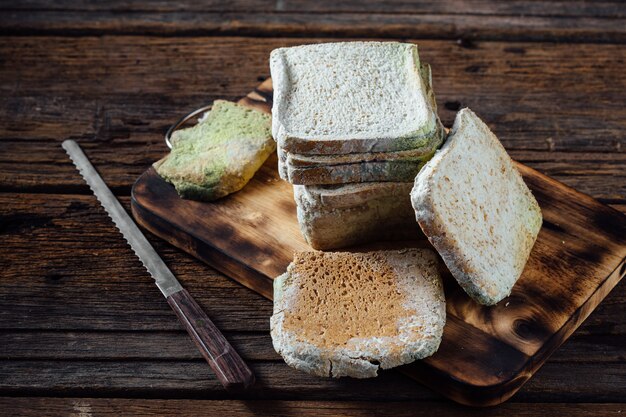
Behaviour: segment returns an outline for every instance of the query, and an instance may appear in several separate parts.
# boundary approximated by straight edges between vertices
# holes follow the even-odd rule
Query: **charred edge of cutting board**
[[[140,176],[134,184],[131,191],[131,208],[133,216],[140,225],[159,237],[182,250],[193,255],[218,271],[239,283],[271,300],[273,293],[273,280],[261,273],[232,259],[229,255],[217,248],[190,234],[173,227],[170,222],[155,213],[150,207],[150,202],[143,198],[144,190],[150,180],[157,178],[162,181],[151,167]],[[172,205],[164,199],[159,204]],[[177,194],[175,198],[180,198]]]
[[[434,390],[460,403],[471,406],[491,406],[499,404],[511,398],[582,323],[626,274],[626,256],[599,283],[592,293],[578,307],[558,329],[554,329],[538,350],[531,355],[527,355],[512,345],[467,324],[456,326],[454,322],[460,320],[449,314],[441,347],[435,355],[422,361],[401,368],[402,372],[428,386]],[[557,184],[559,189],[575,195],[574,203],[577,210],[589,216],[589,221],[598,229],[606,233],[617,246],[624,243],[625,217],[617,211],[596,201],[592,198],[550,179],[546,184],[546,176],[518,163],[518,167],[535,193],[543,195],[542,201],[560,199],[562,195],[550,193],[545,187]],[[583,256],[583,262],[594,263],[601,262],[608,253],[599,252],[600,246],[588,245],[584,250],[587,254],[576,252],[576,256]],[[547,224],[543,227],[563,233],[571,232],[558,225]],[[457,372],[454,377],[442,370],[452,367],[463,372]],[[602,226],[593,220],[602,217]],[[563,253],[564,257],[571,259],[573,254]],[[458,361],[459,365],[455,366],[451,361]],[[481,359],[480,366],[474,365]]]
[[[493,406],[503,403],[515,394],[584,321],[611,290],[626,274],[626,257],[621,262],[585,302],[577,310],[550,339],[546,341],[538,352],[531,356],[526,355],[508,344],[500,341],[476,328],[467,326],[456,326],[453,322],[461,320],[453,316],[448,317],[442,343],[438,351],[432,357],[398,368],[401,372],[448,398],[465,405],[477,407]],[[441,369],[450,368],[452,358],[460,362],[458,368],[477,367],[465,371],[467,378],[463,379],[453,377]],[[455,332],[455,326],[465,333],[454,336],[445,335],[451,331]],[[476,364],[476,358],[488,358],[494,362]],[[494,376],[498,380],[484,384],[485,377]],[[472,346],[466,346],[457,342],[466,342]],[[466,334],[469,328],[472,334]],[[483,353],[476,354],[477,349]]]
[[[531,357],[475,327],[471,326],[454,316],[448,316],[441,346],[433,356],[399,368],[401,372],[422,383],[437,392],[462,404],[473,406],[486,406],[500,404],[512,396],[533,374],[527,370]],[[453,377],[447,370],[451,367],[458,369]]]
[[[238,101],[238,104],[253,108],[266,113],[271,114],[273,94],[272,78],[268,78],[250,93]]]

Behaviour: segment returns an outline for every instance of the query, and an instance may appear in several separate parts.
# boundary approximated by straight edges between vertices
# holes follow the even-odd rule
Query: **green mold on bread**
[[[271,119],[270,115],[228,101],[216,100],[211,110],[204,115],[196,126],[176,131],[172,136],[172,149],[169,155],[156,162],[153,166],[161,177],[174,185],[180,196],[184,198],[205,201],[212,201],[242,189],[250,180],[268,157],[275,149],[275,143],[271,136]]]

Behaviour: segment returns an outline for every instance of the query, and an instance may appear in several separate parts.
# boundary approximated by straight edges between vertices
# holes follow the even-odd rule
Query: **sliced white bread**
[[[440,141],[434,141],[426,146],[414,150],[391,152],[360,153],[340,155],[305,155],[290,153],[282,153],[284,157],[283,161],[287,163],[287,158],[291,166],[299,168],[304,167],[314,167],[328,165],[340,165],[357,163],[378,161],[393,162],[408,162],[422,159],[426,155],[433,152],[440,146],[444,135],[442,133]]]
[[[309,45],[277,49],[271,52],[270,67],[274,87],[272,133],[279,146],[288,152],[303,154],[339,154],[369,152],[386,152],[419,148],[428,142],[435,133],[438,122],[435,110],[430,103],[430,93],[420,73],[417,45],[393,42],[346,42]]]
[[[406,249],[399,251],[383,251],[364,253],[301,252],[296,254],[286,273],[274,279],[274,310],[270,321],[272,341],[275,349],[291,367],[319,376],[367,378],[377,376],[378,368],[387,369],[406,364],[433,354],[439,347],[445,323],[445,303],[442,283],[438,271],[436,254],[428,249]]]
[[[277,147],[278,159],[278,171],[281,179],[294,184],[310,185],[384,181],[403,182],[412,181],[421,168],[434,154],[435,150],[441,146],[445,135],[444,129],[441,125],[436,135],[424,146],[413,150],[390,152],[360,153],[340,155],[304,155],[289,153]]]
[[[383,181],[388,182],[405,182],[412,181],[425,162],[431,158],[435,150],[441,146],[445,135],[443,127],[437,118],[437,130],[427,143],[417,148],[403,151],[383,152],[372,152],[331,155],[311,155],[292,153],[285,151],[279,147],[278,153],[279,157],[278,167],[281,178],[294,184],[310,185],[323,184],[334,184]],[[427,95],[431,108],[436,111],[436,102],[432,88],[431,69],[428,64],[420,64],[420,75],[427,90]]]
[[[458,114],[445,144],[425,166],[416,177],[411,197],[417,220],[424,233],[439,253],[452,274],[468,294],[479,303],[487,305],[495,304],[510,294],[511,290],[524,268],[541,226],[542,216],[536,200],[523,180],[503,146],[487,126],[470,109],[463,109]]]
[[[408,182],[413,180],[423,165],[433,156],[435,151],[441,144],[443,140],[443,129],[439,139],[431,141],[429,146],[412,151],[364,154],[351,154],[355,155],[363,155],[363,160],[354,162],[344,162],[342,157],[338,156],[334,161],[332,156],[317,155],[310,157],[288,153],[279,150],[279,171],[282,178],[293,184],[309,185],[328,184],[339,184],[365,182]]]
[[[357,163],[337,165],[314,166],[306,167],[294,167],[286,164],[289,183],[301,185],[325,185],[355,183],[372,182],[409,182],[413,180],[426,161],[417,161],[396,162],[392,161],[373,161],[365,163]]]
[[[421,232],[415,221],[414,213],[408,196],[413,183],[387,183],[372,183],[350,184],[338,186],[310,186],[294,185],[294,197],[296,201],[298,222],[302,233],[306,240],[314,249],[325,250],[340,248],[368,242],[395,240],[414,240]]]

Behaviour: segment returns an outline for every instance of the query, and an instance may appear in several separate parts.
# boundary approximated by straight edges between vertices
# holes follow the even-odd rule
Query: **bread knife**
[[[61,144],[82,176],[144,266],[150,274],[170,305],[223,386],[230,391],[238,391],[246,389],[254,383],[254,374],[192,297],[182,286],[154,249],[135,223],[112,193],[77,143],[72,140],[66,140]]]

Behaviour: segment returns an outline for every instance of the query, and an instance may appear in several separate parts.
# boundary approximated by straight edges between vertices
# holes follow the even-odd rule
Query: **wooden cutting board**
[[[542,208],[544,219],[543,226],[525,269],[509,297],[492,307],[481,306],[471,300],[444,270],[447,305],[447,320],[441,345],[437,353],[429,358],[400,368],[401,371],[447,397],[464,404],[482,406],[498,404],[512,396],[587,317],[626,273],[626,216],[524,165],[516,164]],[[310,250],[299,231],[291,185],[279,179],[276,168],[277,160],[273,155],[243,190],[213,203],[204,203],[180,199],[172,186],[161,179],[151,167],[135,183],[132,193],[132,211],[138,222],[150,231],[267,298],[272,299],[272,279],[284,272],[295,250]],[[271,81],[268,80],[239,102],[269,112],[271,107]],[[406,245],[424,245],[428,242],[407,242]],[[397,242],[377,246],[397,247]]]

